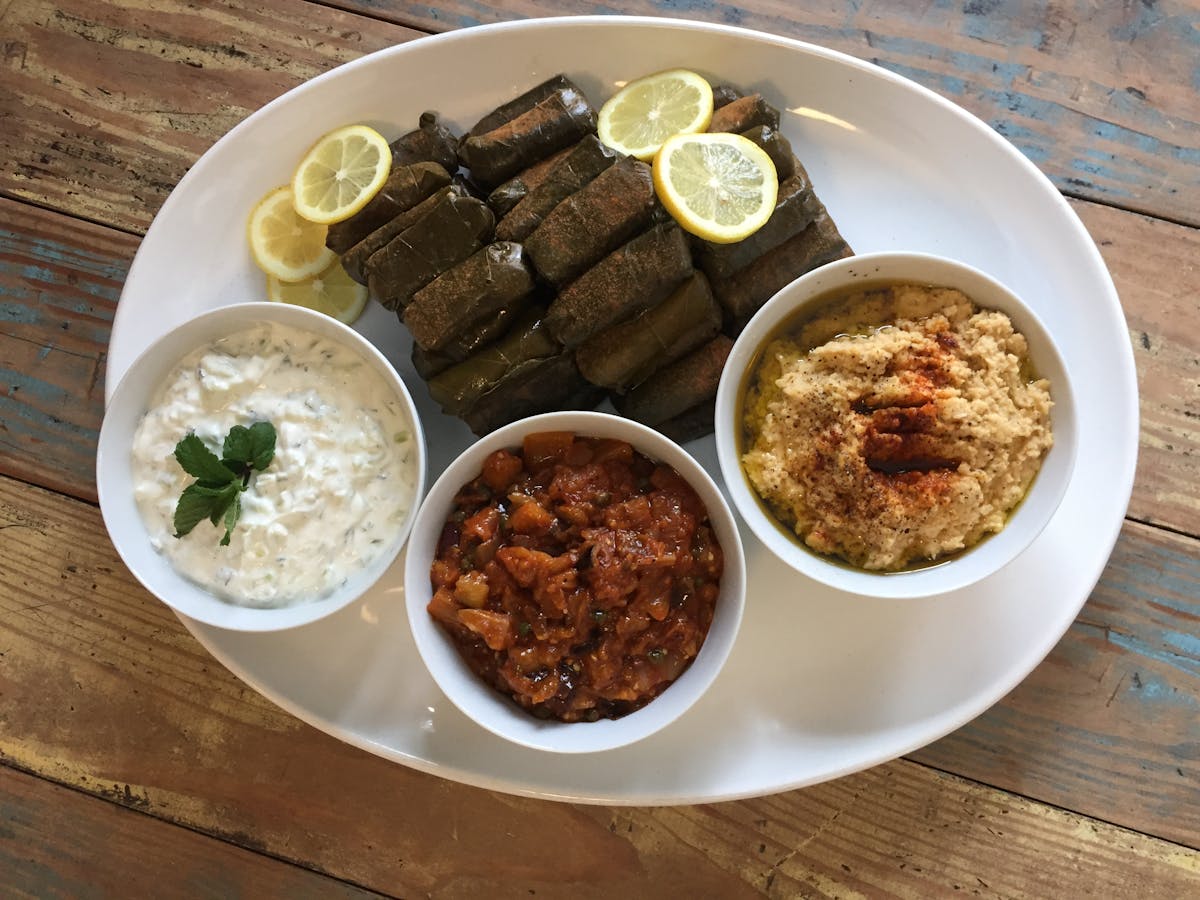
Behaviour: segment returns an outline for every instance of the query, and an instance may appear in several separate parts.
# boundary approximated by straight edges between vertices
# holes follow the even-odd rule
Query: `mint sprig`
[[[207,517],[215,527],[224,524],[225,531],[219,545],[228,545],[241,512],[241,493],[248,488],[253,471],[264,471],[273,459],[276,443],[276,431],[270,423],[262,421],[248,427],[237,425],[232,427],[223,442],[221,458],[212,452],[195,433],[190,433],[177,443],[174,454],[181,467],[196,480],[185,488],[177,504],[174,516],[175,538],[182,538]]]

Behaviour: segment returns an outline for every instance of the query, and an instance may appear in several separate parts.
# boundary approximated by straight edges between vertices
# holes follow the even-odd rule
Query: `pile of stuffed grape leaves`
[[[851,253],[779,127],[779,112],[759,94],[745,95],[730,86],[714,86],[714,110],[709,130],[739,133],[764,149],[774,164],[780,185],[774,211],[762,229],[734,244],[709,243],[682,230],[658,200],[648,165],[605,146],[596,135],[597,112],[581,89],[565,75],[557,75],[486,114],[464,134],[456,135],[430,111],[421,116],[417,128],[393,142],[393,170],[383,189],[359,213],[329,229],[327,244],[378,302],[395,312],[413,336],[413,364],[442,408],[481,435],[521,417],[555,409],[593,407],[608,399],[618,411],[684,442],[712,431],[716,387],[734,338],[756,310],[779,289],[805,272]]]

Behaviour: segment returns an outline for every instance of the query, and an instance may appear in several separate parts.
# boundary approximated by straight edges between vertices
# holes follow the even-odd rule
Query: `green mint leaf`
[[[248,483],[248,477],[251,470],[247,464],[239,461],[226,458],[222,458],[221,463],[232,471],[237,475],[238,483],[244,485]]]
[[[241,489],[238,481],[224,486],[214,497],[209,519],[214,526],[219,526],[222,518],[231,502],[237,497]]]
[[[240,491],[238,491],[225,511],[224,518],[225,532],[220,542],[220,546],[228,546],[230,542],[232,531],[240,517],[241,507]]]
[[[254,423],[249,429],[251,439],[252,453],[250,462],[255,470],[261,471],[265,470],[272,460],[275,452],[276,444],[276,432],[273,426],[268,422],[263,421]]]
[[[176,538],[180,538],[191,532],[198,523],[210,517],[216,498],[209,492],[193,482],[184,490],[177,504],[174,515],[173,522]]]
[[[245,464],[249,463],[252,455],[251,448],[251,438],[249,429],[240,425],[233,425],[224,441],[222,455],[225,461]]]
[[[186,473],[204,482],[223,484],[235,481],[239,476],[223,464],[220,460],[203,442],[193,431],[177,443],[174,456]]]
[[[232,532],[241,515],[241,492],[247,488],[253,471],[265,469],[273,459],[276,442],[276,431],[269,422],[256,422],[249,427],[233,426],[223,442],[222,458],[218,458],[194,433],[190,433],[176,445],[175,456],[186,472],[198,479],[185,488],[177,504],[174,517],[175,537],[180,538],[189,533],[207,517],[215,527],[224,526],[224,533],[219,543],[222,547],[230,544]]]
[[[237,489],[237,482],[219,483],[200,480],[192,483],[189,487],[194,488],[196,492],[205,496],[214,497],[219,497]]]
[[[233,426],[225,439],[223,450],[224,461],[240,463],[258,470],[264,470],[273,458],[276,440],[275,428],[267,421],[253,423],[250,427],[240,426]]]

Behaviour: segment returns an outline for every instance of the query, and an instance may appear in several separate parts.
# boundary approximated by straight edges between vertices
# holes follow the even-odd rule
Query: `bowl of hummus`
[[[1006,286],[968,265],[924,253],[879,253],[843,259],[798,279],[770,300],[740,334],[724,370],[716,405],[718,459],[732,499],[753,532],[772,552],[801,573],[841,590],[882,597],[930,596],[965,588],[1005,566],[1033,541],[1054,515],[1069,482],[1076,451],[1074,404],[1068,374],[1052,338],[1034,312]]]

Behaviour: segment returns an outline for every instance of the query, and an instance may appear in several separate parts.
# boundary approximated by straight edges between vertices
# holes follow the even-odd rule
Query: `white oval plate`
[[[916,601],[871,600],[826,589],[783,566],[743,528],[750,585],[743,628],[726,667],[708,694],[672,726],[635,746],[568,758],[520,748],[473,724],[439,693],[416,652],[406,620],[400,559],[361,602],[310,626],[269,636],[234,633],[183,620],[200,642],[239,677],[285,709],[332,735],[405,765],[467,783],[520,794],[598,803],[653,804],[703,802],[763,794],[820,782],[897,757],[952,731],[997,702],[1042,660],[1070,625],[1099,577],[1117,537],[1132,485],[1137,445],[1136,379],[1126,327],[1112,282],[1088,233],[1049,180],[986,125],[944,99],[880,68],[811,45],[734,28],[656,19],[597,17],[519,22],[474,28],[419,40],[362,58],[297,87],[239,124],[198,161],[165,203],[140,247],[124,288],[111,338],[107,383],[111,388],[148,342],[204,309],[263,296],[263,282],[245,247],[244,222],[251,205],[267,190],[286,181],[303,152],[320,134],[348,122],[371,123],[391,138],[414,127],[421,111],[433,108],[461,129],[497,104],[560,70],[576,78],[597,106],[628,78],[679,65],[761,93],[784,111],[783,128],[847,239],[857,251],[920,250],[955,257],[994,276],[1027,300],[1054,334],[1078,385],[1080,459],[1066,497],[1050,526],[1013,564],[967,591]],[[401,369],[425,420],[432,478],[471,438],[464,426],[439,414],[408,361],[410,343],[394,317],[375,304],[357,325]],[[712,437],[689,447],[714,476],[718,470]]]

